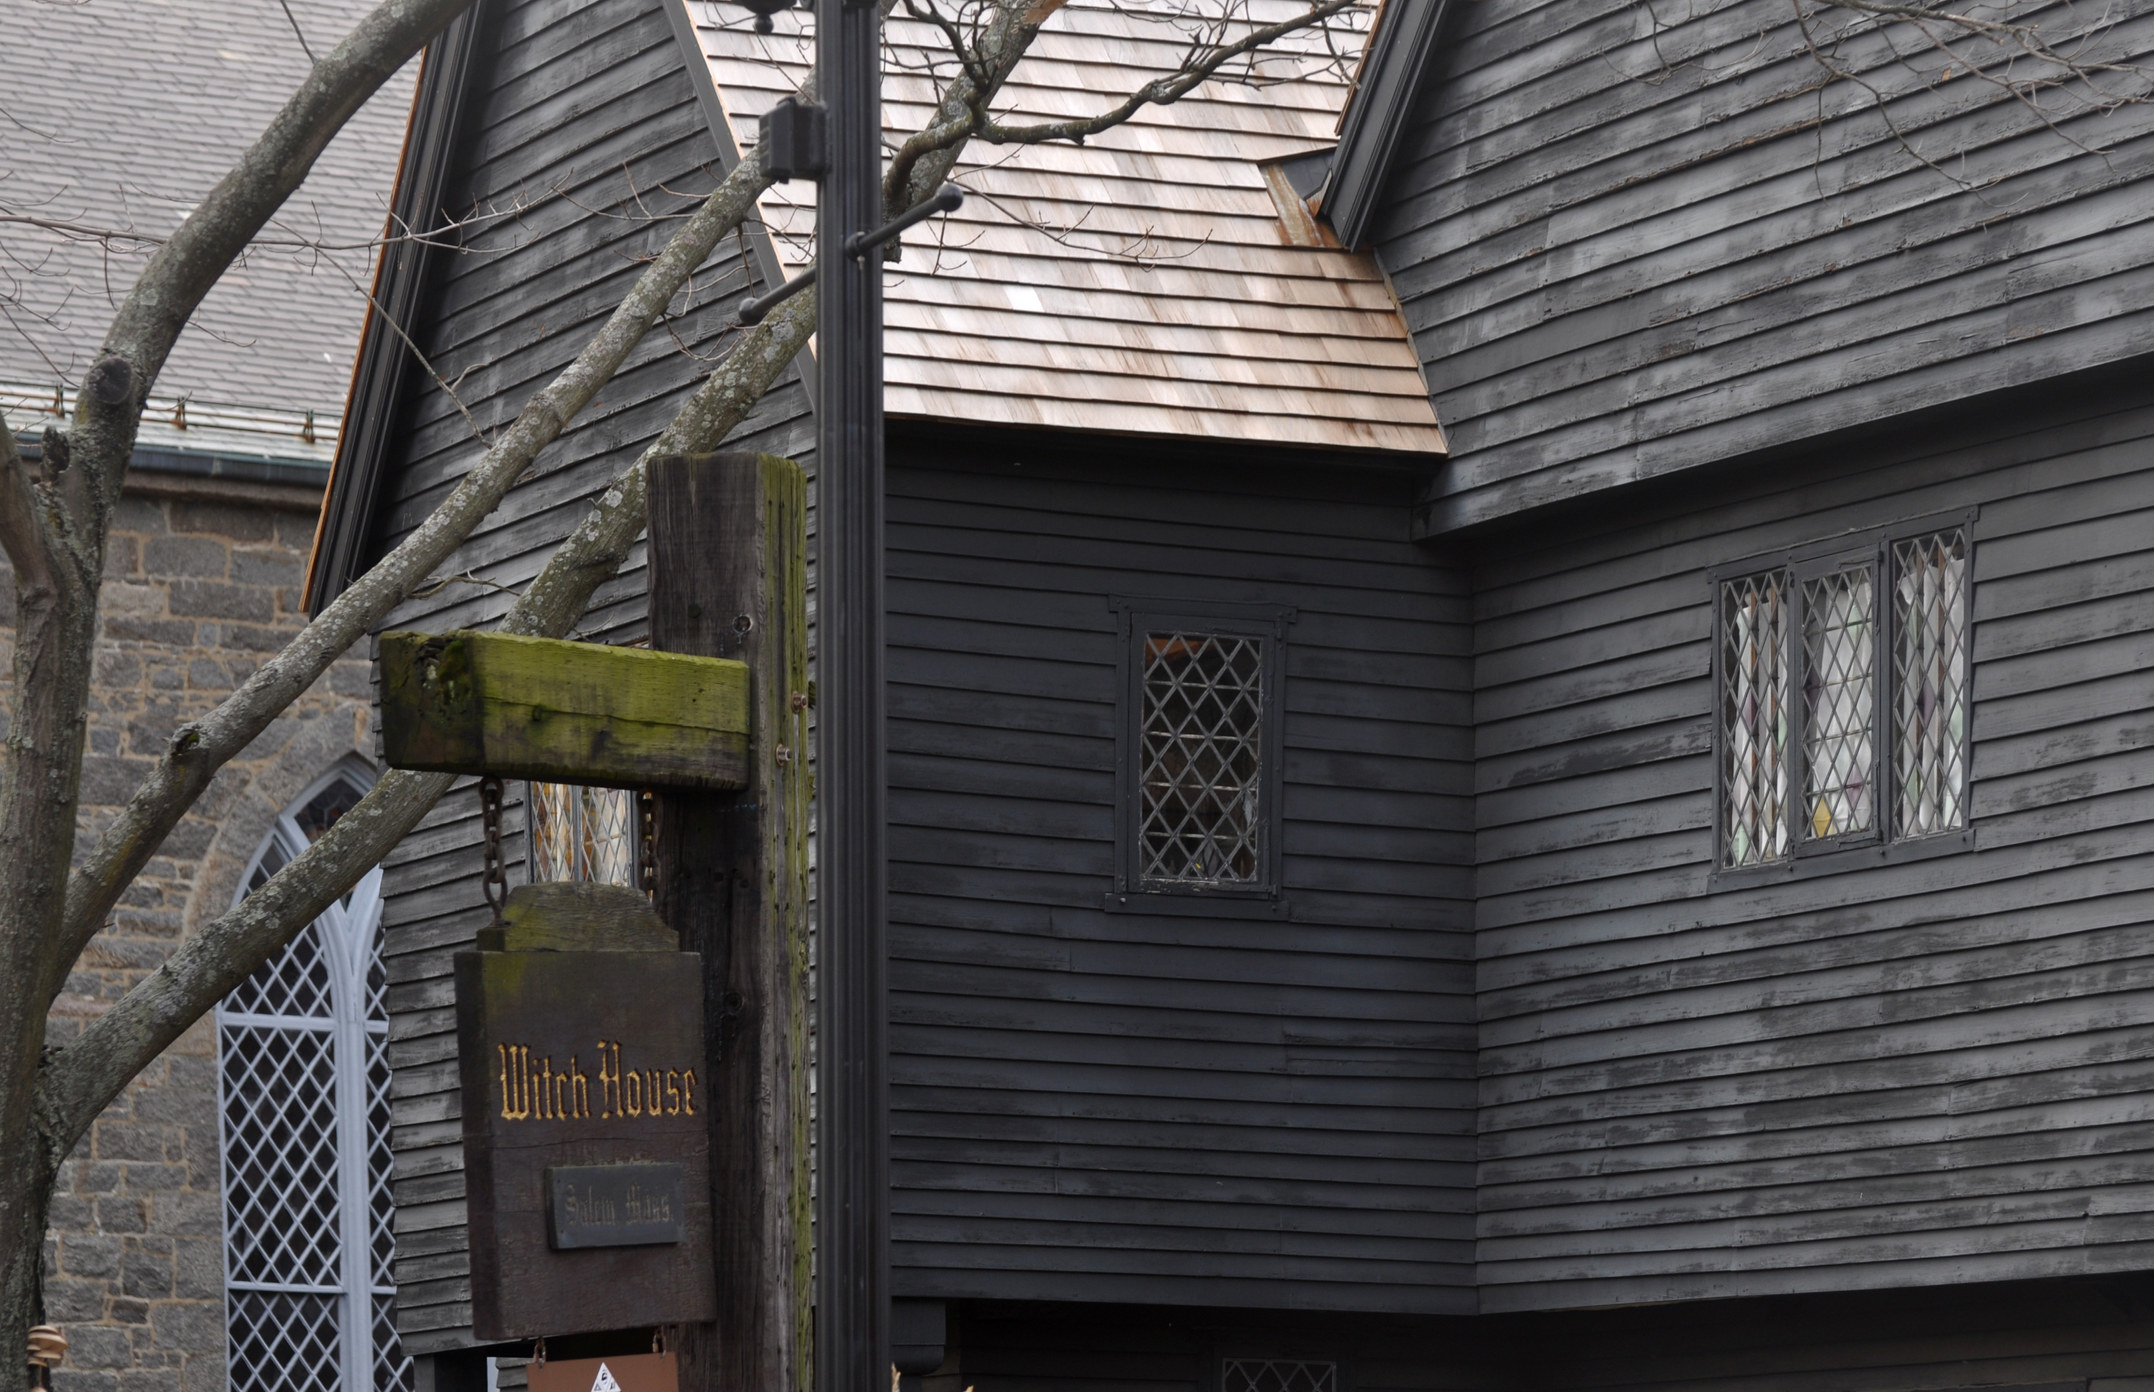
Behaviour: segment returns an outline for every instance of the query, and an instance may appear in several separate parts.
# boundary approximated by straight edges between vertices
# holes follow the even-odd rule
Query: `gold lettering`
[[[570,1115],[581,1118],[589,1117],[589,1100],[588,1077],[580,1068],[577,1057],[572,1054],[568,1072],[563,1077],[571,1081],[568,1095]]]
[[[502,1119],[518,1119],[514,1109],[511,1047],[505,1044],[497,1044],[497,1051],[500,1057],[499,1078],[501,1093],[500,1114]]]
[[[607,1042],[602,1040],[598,1044],[600,1068],[601,1119],[610,1119],[618,1109],[618,1101],[615,1089],[616,1074],[609,1070]]]
[[[682,1091],[684,1109],[687,1115],[695,1115],[695,1109],[693,1103],[693,1090],[695,1083],[695,1074],[693,1070],[684,1070],[683,1074]]]
[[[681,1109],[678,1071],[668,1069],[665,1074],[667,1109],[667,1115],[678,1115]]]
[[[661,1070],[651,1069],[646,1076],[646,1084],[647,1114],[653,1117],[662,1116],[664,1104],[662,1074]]]
[[[550,1056],[542,1057],[536,1111],[536,1115],[541,1119],[557,1119],[557,1113],[549,1109],[551,1101],[553,1073],[550,1062]]]
[[[628,1070],[624,1080],[624,1094],[626,1116],[635,1117],[642,1115],[642,1070]]]

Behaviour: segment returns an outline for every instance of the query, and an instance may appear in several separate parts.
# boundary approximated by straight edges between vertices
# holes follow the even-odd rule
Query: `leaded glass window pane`
[[[1742,866],[1780,858],[1790,851],[1787,820],[1789,711],[1788,633],[1788,588],[1785,571],[1772,571],[1724,583],[1720,619],[1722,651],[1723,848],[1726,865]]]
[[[1967,687],[1967,542],[1964,528],[1954,528],[1893,544],[1893,745],[1896,790],[1895,835],[1911,838],[1966,826],[1968,692]]]
[[[1803,713],[1805,770],[1802,832],[1819,840],[1869,831],[1874,825],[1875,732],[1874,715],[1875,616],[1874,575],[1870,566],[1857,566],[1810,578],[1803,584],[1804,702]]]
[[[1257,636],[1155,631],[1145,635],[1143,653],[1138,844],[1140,878],[1149,885],[1258,885],[1264,875],[1262,798],[1265,640]]]
[[[1222,1361],[1221,1392],[1339,1392],[1338,1366],[1335,1362],[1306,1360],[1229,1358]]]
[[[530,785],[531,878],[534,882],[577,881],[640,887],[640,811],[637,793],[627,790],[535,782]]]

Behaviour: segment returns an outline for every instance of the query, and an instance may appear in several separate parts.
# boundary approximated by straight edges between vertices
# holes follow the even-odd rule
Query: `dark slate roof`
[[[216,182],[302,77],[308,62],[278,0],[0,0],[0,49],[7,53],[6,91],[0,98],[0,202],[10,210],[162,235]],[[227,275],[178,344],[156,394],[299,415],[311,409],[332,432],[346,393],[374,252],[392,185],[412,92],[409,71],[384,88],[338,137],[282,215],[283,232],[340,247],[317,256],[261,247]],[[121,294],[147,259],[141,246],[104,247],[12,224],[0,232],[0,385],[21,388],[78,382]],[[289,0],[292,13],[316,53],[327,52],[368,5],[361,0]]]

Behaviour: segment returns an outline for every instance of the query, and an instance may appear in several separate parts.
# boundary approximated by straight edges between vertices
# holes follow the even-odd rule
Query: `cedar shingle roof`
[[[1444,445],[1400,313],[1372,258],[1326,245],[1295,245],[1261,166],[1330,145],[1362,35],[1295,35],[1259,64],[1255,82],[1216,82],[1079,145],[972,146],[955,177],[973,196],[937,233],[909,233],[907,253],[887,282],[886,409],[890,416],[1321,447],[1439,453]],[[1049,21],[1008,86],[1000,110],[1007,124],[1100,111],[1180,60],[1187,42],[1173,25],[1111,0],[1075,0]],[[780,13],[773,36],[754,35],[748,13],[735,5],[688,0],[736,145],[752,147],[761,113],[805,78],[812,60],[804,11]],[[921,65],[946,53],[929,27],[899,15],[887,27],[893,62],[885,90],[886,125],[893,140],[926,124],[934,91]],[[766,193],[762,210],[788,275],[812,263],[814,185],[801,180]],[[1251,0],[1252,19],[1270,23],[1299,9],[1291,0]]]

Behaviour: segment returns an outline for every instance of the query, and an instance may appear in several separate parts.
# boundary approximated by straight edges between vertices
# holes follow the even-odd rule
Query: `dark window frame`
[[[1282,796],[1284,653],[1287,630],[1299,618],[1298,609],[1280,604],[1116,596],[1110,599],[1120,636],[1116,716],[1115,879],[1104,901],[1108,911],[1283,916],[1287,909],[1281,872],[1283,831]],[[1259,745],[1259,877],[1253,884],[1214,885],[1146,883],[1141,875],[1139,825],[1145,638],[1160,630],[1263,638],[1262,677],[1264,697]]]
[[[1354,1364],[1344,1353],[1327,1344],[1305,1342],[1299,1339],[1261,1339],[1245,1338],[1216,1339],[1212,1345],[1205,1392],[1225,1392],[1225,1368],[1228,1361],[1316,1363],[1329,1364],[1335,1369],[1335,1392],[1357,1392]]]
[[[1978,506],[1905,519],[1712,567],[1707,573],[1711,653],[1712,860],[1708,888],[1731,887],[1959,853],[1977,844],[1971,804],[1965,827],[1908,838],[1894,835],[1899,793],[1891,712],[1896,684],[1892,554],[1895,543],[1955,528],[1963,529],[1966,548],[1966,631],[1961,644],[1961,678],[1967,701],[1963,757],[1969,771],[1965,798],[1972,799],[1974,599]],[[1736,866],[1727,864],[1726,726],[1723,712],[1726,646],[1721,595],[1726,582],[1777,570],[1788,575],[1790,609],[1783,641],[1791,691],[1790,730],[1787,771],[1791,850],[1777,858]],[[1804,581],[1864,563],[1872,572],[1871,827],[1862,831],[1818,839],[1804,836],[1805,819],[1796,815],[1807,802],[1807,715],[1802,706],[1806,673]]]

